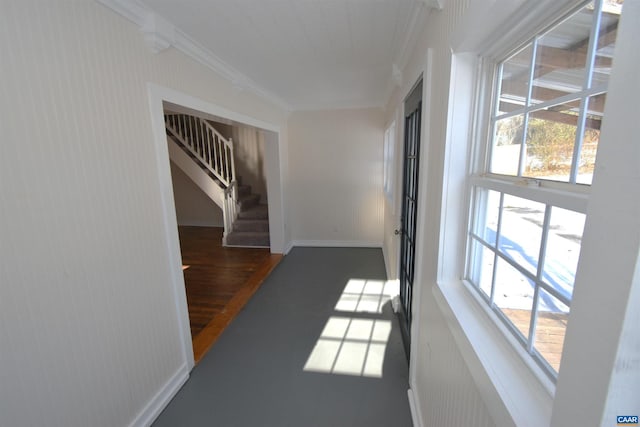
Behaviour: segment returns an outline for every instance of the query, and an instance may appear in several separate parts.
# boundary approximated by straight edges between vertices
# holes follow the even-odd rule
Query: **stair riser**
[[[233,226],[233,229],[239,231],[269,232],[269,224],[267,220],[259,221],[261,220],[251,221],[242,220],[240,221],[236,221]]]
[[[250,195],[252,196],[245,197],[239,200],[238,203],[239,210],[242,211],[249,209],[252,207],[257,205],[259,201],[260,197],[259,195]]]
[[[247,196],[251,194],[251,186],[238,186],[238,197]]]
[[[241,219],[245,219],[249,220],[253,219],[266,220],[268,219],[268,213],[264,212],[259,212],[249,211],[247,212],[239,212],[238,214],[238,218]]]
[[[270,241],[269,236],[256,237],[254,236],[245,236],[241,234],[232,234],[227,237],[226,242],[227,245],[236,246],[255,246],[270,247]]]

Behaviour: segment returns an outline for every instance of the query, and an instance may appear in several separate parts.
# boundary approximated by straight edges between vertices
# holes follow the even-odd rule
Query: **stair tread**
[[[231,246],[243,246],[266,247],[270,247],[270,236],[269,232],[249,231],[239,231],[235,230],[226,237],[226,245]]]
[[[247,209],[249,210],[240,211],[238,214],[238,219],[268,219],[268,212],[265,208],[265,210],[261,209]]]

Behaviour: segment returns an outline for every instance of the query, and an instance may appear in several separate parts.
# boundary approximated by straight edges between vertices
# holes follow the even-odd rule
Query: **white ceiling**
[[[182,31],[225,63],[254,82],[260,88],[275,95],[295,110],[348,107],[380,106],[385,103],[391,87],[393,64],[400,62],[410,40],[410,29],[416,26],[416,16],[423,13],[426,7],[424,0],[148,0],[142,0],[143,4]]]

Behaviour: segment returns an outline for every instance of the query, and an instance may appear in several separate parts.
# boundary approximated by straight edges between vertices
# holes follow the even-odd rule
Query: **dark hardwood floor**
[[[226,327],[242,308],[281,259],[281,255],[272,255],[267,248],[226,248],[221,245],[223,228],[178,226],[183,267],[195,362],[201,359]]]

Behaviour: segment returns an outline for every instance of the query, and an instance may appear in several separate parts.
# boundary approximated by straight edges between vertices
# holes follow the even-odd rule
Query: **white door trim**
[[[174,90],[148,82],[147,87],[152,129],[154,137],[154,149],[161,197],[166,248],[170,262],[170,269],[183,357],[189,372],[194,368],[194,361],[185,287],[177,228],[177,224],[164,119],[164,102],[178,105],[228,120],[262,129],[271,133],[276,144],[267,144],[265,148],[271,147],[277,154],[280,141],[280,130],[279,126],[259,120]],[[272,245],[272,252],[282,252],[284,248],[284,210],[281,204],[273,209],[269,208],[271,231],[277,235],[272,237],[272,242],[278,242],[277,248]],[[269,194],[269,200],[282,200],[282,184],[281,179],[269,187],[276,197]],[[281,177],[279,157],[276,155],[268,165],[276,172],[268,175]]]

